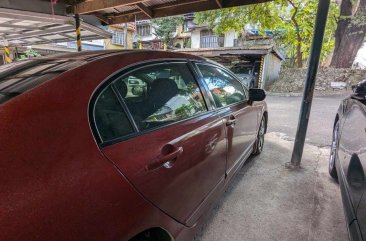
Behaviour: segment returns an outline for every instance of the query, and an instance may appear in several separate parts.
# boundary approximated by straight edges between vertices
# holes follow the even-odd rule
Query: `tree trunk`
[[[342,0],[340,18],[338,22],[336,31],[335,36],[335,47],[332,59],[330,66],[338,68],[347,68],[351,67],[359,49],[360,49],[364,41],[365,37],[366,26],[364,22],[355,23],[354,19],[361,19],[365,18],[366,4],[366,0],[358,0],[359,2],[351,0]]]
[[[297,66],[298,68],[302,68],[303,66],[303,61],[302,57],[301,44],[302,46],[301,41],[301,37],[298,37],[298,41],[296,53],[296,58]]]
[[[298,12],[298,8],[294,3],[292,0],[287,0],[290,5],[294,8],[294,11],[291,17],[291,20],[296,30],[297,39],[296,58],[297,67],[300,68],[302,68],[303,64],[301,46],[302,48],[302,39],[298,22],[296,18]]]

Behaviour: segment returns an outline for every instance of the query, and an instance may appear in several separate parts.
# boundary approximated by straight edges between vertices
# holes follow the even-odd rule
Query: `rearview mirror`
[[[254,101],[263,101],[265,99],[266,95],[265,91],[263,89],[251,88],[253,89],[249,89],[249,100],[253,102]]]

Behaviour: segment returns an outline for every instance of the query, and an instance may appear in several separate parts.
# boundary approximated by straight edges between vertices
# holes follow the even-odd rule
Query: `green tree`
[[[308,57],[314,28],[318,0],[276,0],[274,1],[261,4],[238,7],[208,11],[195,14],[195,22],[198,24],[206,24],[215,32],[219,34],[230,30],[234,30],[238,32],[242,32],[247,24],[256,26],[262,34],[266,30],[272,30],[275,35],[276,41],[286,46],[288,52],[295,53],[296,61],[298,67],[303,67],[303,60]],[[323,47],[322,60],[330,53],[334,45],[334,39],[333,37],[336,25],[336,17],[338,14],[338,6],[332,2],[329,14],[325,39],[325,43]]]
[[[163,18],[155,19],[152,20],[152,26],[153,24],[155,30],[155,34],[159,39],[163,41],[164,45],[164,49],[165,48],[174,36],[175,31],[176,33],[177,26],[183,23],[183,17],[181,16],[174,16],[172,17],[167,17]]]
[[[36,57],[42,56],[38,53],[38,52],[31,48],[27,48],[27,50],[25,50],[23,54],[20,54],[17,58],[17,60],[22,60],[31,58]]]

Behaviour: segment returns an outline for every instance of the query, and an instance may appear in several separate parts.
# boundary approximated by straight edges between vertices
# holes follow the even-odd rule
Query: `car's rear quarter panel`
[[[169,230],[175,237],[181,232],[182,226],[169,219],[141,198],[116,169],[100,152],[95,142],[90,129],[87,110],[90,98],[93,92],[103,79],[124,66],[149,59],[176,57],[176,54],[149,52],[125,55],[121,54],[95,61],[80,67],[75,71],[70,71],[0,106],[0,194],[0,240],[125,240],[145,228],[156,226],[161,226]]]

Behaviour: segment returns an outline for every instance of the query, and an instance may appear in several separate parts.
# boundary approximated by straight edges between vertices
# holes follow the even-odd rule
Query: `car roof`
[[[170,51],[158,50],[157,50],[135,49],[128,49],[124,50],[105,50],[89,51],[85,51],[72,53],[68,53],[58,54],[46,57],[40,57],[43,59],[74,59],[83,60],[88,62],[91,61],[105,57],[118,54],[139,53],[144,54],[142,53],[151,52],[170,53],[170,57],[172,53],[173,54],[177,56],[177,58],[186,58],[199,59],[203,61],[207,61],[207,59],[197,56],[187,54],[183,53],[179,53]]]
[[[132,53],[134,54],[139,53],[144,54],[154,52],[159,52],[161,57],[159,58],[165,58],[161,53],[166,53],[166,57],[170,59],[178,58],[181,59],[188,59],[200,61],[206,61],[206,59],[196,56],[173,52],[150,50],[105,50],[103,51],[86,51],[74,53],[60,54],[47,57],[33,58],[28,60],[16,62],[0,67],[0,105],[21,94],[24,92],[34,88],[39,85],[52,79],[65,72],[83,65],[95,60],[100,60],[104,58]]]

